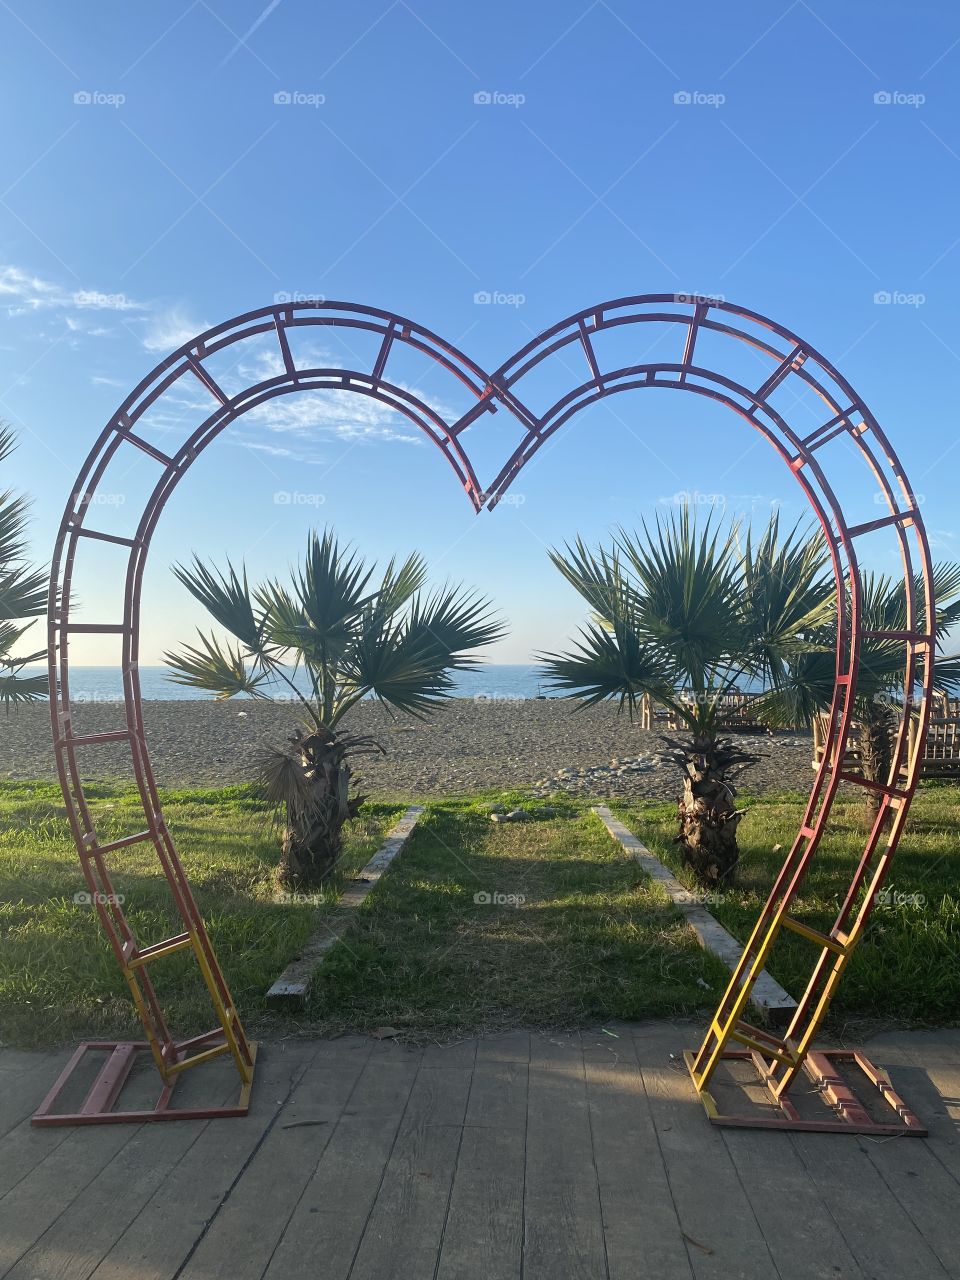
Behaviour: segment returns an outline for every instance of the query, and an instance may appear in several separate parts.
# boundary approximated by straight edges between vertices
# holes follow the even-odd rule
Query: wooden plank
[[[202,1122],[198,1124],[166,1123],[140,1126],[99,1173],[74,1197],[44,1232],[38,1241],[5,1274],[8,1280],[85,1280],[131,1223],[146,1202],[182,1158],[204,1127]],[[83,1165],[85,1158],[82,1139],[73,1152],[73,1158]]]
[[[227,1275],[233,1280],[260,1280],[333,1132],[369,1061],[371,1041],[348,1041],[345,1045],[338,1041],[324,1042],[303,1074],[237,1182],[222,1203],[180,1274],[187,1280],[209,1280],[210,1275]]]
[[[793,1133],[790,1138],[799,1158],[826,1201],[856,1261],[867,1276],[882,1276],[886,1280],[914,1280],[919,1276],[932,1280],[949,1274],[912,1219],[870,1160],[870,1148],[876,1144],[859,1135]],[[923,1144],[920,1138],[893,1138],[892,1144]]]
[[[625,1031],[616,1039],[603,1035],[582,1034],[594,1157],[599,1185],[606,1253],[611,1280],[635,1280],[640,1259],[643,1273],[661,1280],[689,1280],[691,1269],[630,1034]]]
[[[529,1064],[529,1036],[523,1033],[506,1038],[496,1037],[479,1043],[463,1135],[442,1242],[436,1280],[460,1280],[473,1274],[486,1280],[519,1280],[521,1273],[523,1230],[523,1204]],[[526,1060],[519,1058],[524,1040]]]
[[[70,1136],[69,1128],[38,1129],[30,1125],[30,1117],[43,1099],[70,1056],[70,1051],[42,1053],[4,1049],[0,1055],[0,1112],[3,1118],[4,1131],[0,1140],[0,1198],[9,1191]]]
[[[733,972],[743,955],[743,947],[695,898],[630,830],[612,814],[607,806],[596,806],[593,811],[603,823],[609,833],[630,855],[680,910],[695,933],[701,946],[715,955]],[[782,1016],[797,1007],[796,1001],[763,969],[754,984],[751,994],[751,1002],[766,1012]]]
[[[70,1056],[67,1050],[50,1053],[3,1048],[0,1052],[0,1140],[28,1118],[40,1103]]]
[[[782,1280],[860,1280],[864,1275],[853,1256],[822,1192],[798,1160],[789,1134],[725,1128],[720,1131],[730,1157]],[[827,1135],[837,1140],[846,1141],[846,1135]]]
[[[40,1239],[80,1194],[137,1134],[142,1126],[108,1125],[101,1128],[97,1127],[68,1130],[67,1138],[58,1144],[25,1176],[0,1199],[0,1275],[5,1275]]]
[[[632,1037],[650,1110],[692,1272],[698,1280],[769,1280],[777,1275],[776,1266],[720,1132],[707,1121],[681,1057],[682,1050],[698,1040],[700,1034],[694,1026],[665,1027],[661,1024],[650,1024]]]
[[[607,1273],[598,1181],[594,1161],[582,1052],[579,1037],[557,1037],[554,1041],[537,1035],[531,1041],[527,1147],[527,1172],[524,1202],[524,1280],[556,1280],[560,1277],[582,1280],[606,1280]]]
[[[291,1010],[304,1008],[316,969],[330,949],[337,943],[354,919],[353,914],[373,889],[407,842],[424,810],[424,806],[413,805],[409,808],[388,834],[380,848],[358,874],[355,882],[340,897],[332,914],[320,917],[317,928],[299,953],[268,990],[266,997],[269,1006]]]
[[[383,1181],[358,1249],[350,1280],[405,1280],[409,1277],[434,1276],[464,1128],[474,1068],[475,1045],[464,1045],[450,1054],[428,1049],[423,1052],[420,1069]]]
[[[91,1280],[167,1280],[177,1272],[219,1211],[230,1192],[316,1054],[317,1043],[292,1041],[260,1046],[250,1110],[246,1118],[214,1120],[198,1128],[197,1137],[176,1168],[172,1170],[93,1271]]]
[[[318,1259],[322,1260],[323,1280],[344,1280],[351,1273],[365,1229],[374,1210],[408,1109],[413,1105],[413,1092],[421,1070],[422,1055],[385,1042],[375,1048],[348,1108],[343,1113],[290,1219],[263,1280],[316,1280]],[[400,1227],[396,1221],[387,1230]]]

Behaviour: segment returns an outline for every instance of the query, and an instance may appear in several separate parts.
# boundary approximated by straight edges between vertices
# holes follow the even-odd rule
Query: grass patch
[[[489,820],[489,803],[477,798],[431,803],[400,859],[362,909],[350,933],[329,955],[313,986],[310,1015],[323,1030],[341,1026],[372,1028],[385,1023],[405,1031],[450,1036],[510,1027],[570,1027],[606,1019],[632,1019],[688,1013],[716,1002],[728,976],[725,967],[701,949],[674,906],[655,890],[582,803],[564,804],[553,818],[497,825]],[[518,793],[501,797],[509,805],[524,798]],[[524,805],[532,814],[544,806]]]
[[[917,791],[886,887],[892,901],[876,905],[865,935],[849,964],[831,1008],[833,1020],[861,1017],[924,1024],[956,1023],[960,1015],[960,788],[927,782]],[[736,937],[745,943],[799,825],[805,797],[787,795],[744,799],[749,812],[740,825],[741,867],[738,885],[709,910]],[[861,803],[840,800],[791,914],[824,933],[833,925],[863,846],[866,831]],[[688,873],[682,869],[674,840],[676,829],[675,805],[614,805],[619,816],[688,887],[694,887]],[[801,995],[817,955],[815,946],[784,930],[766,968],[796,999]]]
[[[729,976],[723,964],[700,948],[676,909],[650,885],[579,798],[555,802],[555,816],[495,825],[488,817],[492,799],[541,811],[520,792],[431,801],[405,851],[358,912],[353,926],[319,972],[302,1030],[368,1029],[387,1024],[410,1033],[447,1037],[515,1026],[551,1028],[594,1024],[598,1021],[687,1014],[714,1006]],[[29,1045],[58,1043],[86,1036],[137,1037],[140,1031],[123,981],[92,907],[73,901],[85,888],[56,785],[0,782],[0,1041]],[[278,849],[268,814],[248,786],[167,791],[164,811],[233,992],[249,1027],[290,1028],[293,1024],[265,1010],[265,991],[301,947],[337,894],[323,905],[278,901],[274,881]],[[959,790],[927,784],[918,792],[889,886],[895,895],[909,895],[878,908],[833,1003],[835,1016],[952,1024],[960,1019]],[[784,856],[801,814],[801,796],[753,798],[741,829],[743,855],[741,883],[710,909],[735,937],[745,940]],[[794,912],[821,931],[831,925],[863,841],[860,807],[843,801]],[[151,845],[132,845],[111,857],[128,916],[143,946],[178,930]],[[188,953],[178,953],[151,967],[163,1005],[178,1036],[210,1029],[212,1013]],[[674,805],[614,804],[621,817],[690,887],[676,855]],[[347,878],[368,860],[406,804],[394,797],[371,802],[350,833],[342,876]],[[133,788],[93,784],[88,791],[102,841],[132,833],[143,822]],[[794,935],[785,935],[768,968],[789,991],[799,996],[816,951]]]
[[[93,907],[73,900],[86,889],[70,833],[59,789],[56,785],[0,782],[0,1041],[27,1045],[55,1043],[83,1036],[137,1037],[139,1029],[127,988]],[[269,813],[246,786],[164,792],[164,813],[235,999],[251,1021],[263,1010],[265,990],[297,952],[338,893],[336,885],[322,906],[278,900],[274,877],[279,852]],[[141,946],[158,941],[181,930],[150,842],[119,850],[109,858],[116,893],[124,895],[124,909]],[[150,971],[176,1034],[189,1035],[211,1028],[216,1021],[190,953],[182,951],[155,963]],[[102,843],[143,827],[142,810],[134,788],[92,784],[86,788]],[[367,862],[404,806],[372,803],[350,828],[340,880]]]

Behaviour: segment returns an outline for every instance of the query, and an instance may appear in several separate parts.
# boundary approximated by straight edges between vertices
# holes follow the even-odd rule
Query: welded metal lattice
[[[332,301],[280,304],[246,314],[199,335],[166,358],[132,392],[107,424],[82,468],[62,520],[53,558],[49,620],[51,707],[57,765],[73,835],[95,906],[131,991],[166,1091],[155,1115],[170,1115],[169,1090],[184,1068],[230,1053],[248,1096],[254,1057],[164,819],[146,741],[138,670],[141,588],[150,541],[168,498],[203,450],[236,418],[273,398],[304,390],[329,389],[371,397],[413,421],[445,456],[475,509],[494,508],[519,473],[549,438],[584,407],[617,393],[650,386],[694,392],[730,408],[772,444],[803,491],[828,539],[837,589],[838,639],[829,739],[799,830],[690,1072],[706,1102],[712,1075],[734,1042],[750,1050],[773,1097],[781,1106],[807,1055],[890,865],[918,778],[933,670],[931,564],[921,515],[896,454],[868,408],[833,366],[798,336],[754,312],[705,296],[662,294],[616,299],[570,316],[533,340],[490,375],[439,336],[394,313]],[[920,723],[909,752],[907,714],[897,737],[890,778],[881,785],[844,771],[842,763],[856,695],[863,595],[856,540],[886,529],[897,539],[905,582],[924,584],[920,609],[908,589],[906,627],[886,637],[903,645],[905,699]],[[827,825],[838,787],[843,781],[880,794],[880,806],[833,927],[821,935],[788,914]],[[69,641],[77,633],[121,637],[125,717],[112,732],[75,733],[70,696]],[[152,842],[183,927],[173,938],[141,947],[112,888],[108,860],[136,842]],[[79,752],[108,742],[126,744],[144,815],[140,832],[101,843],[84,789]],[[782,1036],[749,1026],[743,1017],[755,979],[783,929],[799,934],[815,948],[809,985]],[[178,950],[192,950],[210,995],[218,1026],[204,1036],[179,1042],[168,1027],[147,966]],[[93,623],[71,620],[71,595],[84,548],[98,541],[122,547],[127,556],[122,618]],[[125,537],[92,526],[98,488],[115,458],[144,454],[157,465],[157,478],[135,530]],[[292,354],[290,335],[315,327],[375,335],[376,356],[367,368],[301,367]],[[461,382],[470,394],[470,408],[454,421],[390,375],[391,355],[405,346]],[[838,439],[861,459],[884,514],[850,525],[820,452]],[[185,387],[199,386],[211,397],[212,411],[175,446],[162,448],[137,431],[143,416]],[[519,444],[489,485],[481,488],[462,438],[498,408],[506,410],[520,425]],[[274,344],[276,373],[229,395],[209,365],[217,353],[252,340]],[[672,357],[606,368],[601,346],[612,333],[642,333],[645,325],[668,337]],[[696,361],[705,336],[745,345],[757,360],[758,380],[749,386]],[[570,388],[543,413],[534,413],[523,384],[549,368]],[[822,403],[822,418],[812,430],[791,426],[785,391]],[[114,1098],[119,1064],[100,1081],[98,1099]],[[583,381],[569,375],[571,358],[581,362]]]

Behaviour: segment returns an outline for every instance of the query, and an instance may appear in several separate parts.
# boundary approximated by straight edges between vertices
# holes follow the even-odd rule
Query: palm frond
[[[758,666],[765,678],[775,683],[784,661],[818,644],[818,637],[834,619],[836,610],[836,588],[826,541],[822,532],[810,533],[798,522],[784,538],[780,538],[779,515],[774,513],[756,544],[748,532],[743,559],[744,590],[740,601],[744,630],[751,638]]]
[[[677,668],[685,673],[696,690],[708,686],[715,671],[729,664],[730,658],[748,651],[750,639],[744,630],[739,606],[743,593],[743,577],[737,544],[738,526],[734,522],[723,536],[708,517],[701,530],[687,505],[667,521],[657,520],[654,534],[644,525],[644,542],[621,530],[616,543],[638,579],[639,619],[645,633],[669,654]]]
[[[181,652],[166,652],[163,659],[173,672],[170,678],[175,683],[215,693],[218,700],[223,700],[245,692],[255,697],[264,697],[261,687],[270,677],[269,670],[257,670],[255,665],[248,669],[241,650],[226,643],[223,648],[213,635],[207,636],[198,631],[201,648],[186,646]]]
[[[0,420],[0,461],[4,461],[13,451],[16,447],[16,436],[9,424]]]
[[[252,654],[258,652],[262,645],[265,620],[255,610],[245,568],[239,574],[228,560],[225,572],[206,567],[195,554],[192,568],[174,564],[173,571],[178,579],[221,625],[245,645]]]
[[[5,569],[23,558],[27,550],[26,532],[30,503],[27,497],[8,490],[0,493],[0,568]]]
[[[632,717],[639,699],[646,694],[663,703],[679,709],[673,686],[673,668],[670,659],[654,646],[644,646],[630,629],[614,624],[613,628],[593,623],[581,628],[576,645],[565,654],[542,653],[536,655],[549,689],[563,692],[564,696],[581,700],[582,705],[589,706],[610,699],[617,699],[621,711],[626,705]]]
[[[376,599],[376,594],[367,590],[373,572],[350,548],[341,548],[332,531],[327,530],[320,536],[313,530],[309,536],[307,551],[303,564],[295,571],[293,597],[303,615],[303,641],[315,652],[321,650],[332,657],[345,651],[352,639],[356,622],[367,606]]]
[[[23,565],[18,565],[5,571],[0,571],[0,620],[14,620],[41,616],[46,613],[48,593],[48,576],[43,572],[35,570]]]
[[[0,704],[8,708],[12,705],[39,701],[47,698],[49,692],[48,677],[46,673],[40,674],[20,675],[13,671],[0,674]]]

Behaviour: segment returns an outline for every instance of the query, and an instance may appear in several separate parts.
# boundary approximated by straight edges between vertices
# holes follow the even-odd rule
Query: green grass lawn
[[[392,1027],[419,1034],[448,1036],[511,1026],[562,1027],[692,1012],[714,1006],[727,978],[725,967],[701,950],[674,907],[647,882],[582,801],[557,802],[557,815],[517,824],[493,824],[488,813],[490,800],[522,801],[522,793],[431,801],[413,837],[318,974],[307,1015],[291,1020],[265,1011],[264,992],[305,941],[336,894],[321,906],[278,900],[273,879],[278,851],[268,815],[246,787],[167,792],[164,809],[230,985],[249,1026],[276,1030]],[[126,989],[92,907],[73,901],[85,889],[56,786],[0,782],[0,1041],[23,1044],[60,1043],[86,1036],[136,1036],[138,1029]],[[879,907],[839,991],[834,1015],[934,1023],[956,1022],[960,1013],[960,919],[958,913],[960,789],[929,786],[918,793],[889,887],[924,898]],[[733,934],[745,939],[776,873],[803,806],[798,796],[752,800],[741,828],[742,882],[711,909]],[[863,837],[860,810],[841,804],[835,831],[819,855],[795,914],[821,930],[830,925]],[[111,856],[128,916],[143,945],[178,931],[150,845],[134,845]],[[213,1026],[210,1008],[187,952],[155,963],[151,970],[176,1034],[187,1035]],[[393,800],[372,802],[350,834],[342,876],[349,876],[368,859],[405,805]],[[672,805],[618,805],[618,813],[662,859],[677,869]],[[136,830],[140,805],[129,788],[89,787],[102,839],[116,838]],[[796,996],[816,952],[791,934],[776,951],[770,970]]]
[[[960,1018],[960,787],[926,782],[917,793],[886,886],[892,900],[876,905],[867,929],[843,977],[831,1011],[834,1021],[857,1017],[934,1024],[956,1023]],[[738,885],[708,909],[736,937],[745,942],[796,832],[805,798],[786,795],[762,800],[743,797],[749,812],[740,825],[741,869]],[[864,844],[865,828],[861,804],[839,801],[834,808],[830,830],[822,842],[791,914],[822,932],[830,930]],[[617,815],[692,889],[693,881],[681,867],[674,838],[676,827],[674,805],[616,806]],[[802,993],[818,952],[814,945],[784,931],[766,968],[797,998]]]
[[[58,785],[0,782],[0,1042],[25,1044],[58,1043],[86,1034],[100,1037],[137,1035],[139,1026],[123,979],[92,906],[74,903],[74,895],[86,890],[70,834]],[[165,815],[235,998],[247,1018],[255,1019],[264,1007],[264,992],[314,929],[316,913],[331,907],[279,900],[273,878],[278,847],[269,814],[245,787],[165,792]],[[142,946],[181,931],[151,843],[129,846],[109,857],[116,893],[124,895],[124,910]],[[216,1021],[189,952],[179,952],[155,963],[150,970],[177,1034],[187,1035],[211,1028]],[[87,786],[103,842],[143,828],[142,810],[133,787]],[[368,860],[404,806],[373,803],[352,826],[341,871],[347,877]]]
[[[330,954],[314,985],[310,1015],[324,1026],[376,1027],[378,1023],[438,1035],[522,1026],[569,1027],[605,1019],[634,1019],[684,1013],[715,1004],[728,975],[720,962],[702,951],[671,902],[656,890],[582,803],[559,806],[557,817],[497,825],[490,821],[488,799],[463,799],[432,804],[397,864],[370,898],[350,933]],[[509,803],[521,799],[520,793],[503,797]],[[544,805],[526,804],[532,815]]]

